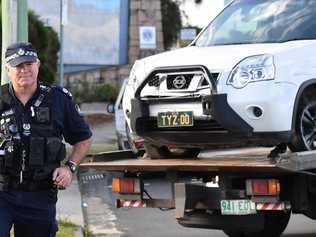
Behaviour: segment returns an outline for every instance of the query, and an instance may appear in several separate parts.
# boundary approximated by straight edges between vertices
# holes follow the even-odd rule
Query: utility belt
[[[18,179],[8,177],[0,175],[0,191],[8,191],[13,190],[18,191],[33,192],[40,191],[57,189],[52,180],[51,179],[38,181],[28,180],[24,180],[22,184]]]
[[[22,171],[27,171],[30,175],[29,179],[38,180],[47,179],[51,174],[52,170],[59,166],[60,162],[65,159],[66,154],[66,150],[65,145],[60,138],[56,137],[31,137],[30,136],[27,149],[24,144],[22,144],[21,140],[13,140],[4,145],[4,155],[0,156],[0,174],[2,174],[14,176],[18,175]],[[26,156],[26,151],[28,151]]]

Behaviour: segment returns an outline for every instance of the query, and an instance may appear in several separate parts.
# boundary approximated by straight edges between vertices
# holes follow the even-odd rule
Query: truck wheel
[[[232,237],[279,237],[283,232],[287,226],[288,223],[290,218],[291,212],[283,212],[279,211],[281,212],[266,212],[264,215],[264,228],[262,231],[256,232],[249,232],[230,230],[223,230],[223,231],[227,236]]]
[[[153,144],[146,142],[144,142],[144,146],[147,156],[152,159],[161,159],[176,158],[180,157],[185,158],[193,158],[197,156],[199,154],[200,150],[201,149],[196,148],[184,149],[175,149],[178,151],[175,151],[175,152],[169,149],[168,147],[164,146],[159,147]]]
[[[303,97],[299,103],[299,105],[296,120],[295,129],[295,133],[291,141],[288,145],[291,150],[295,152],[309,150],[315,150],[316,148],[316,98],[310,97],[312,98]]]
[[[164,146],[163,147],[159,147],[145,141],[144,144],[145,151],[148,158],[155,159],[161,159],[170,157],[170,152],[168,148]]]
[[[291,215],[291,212],[285,212],[282,211],[278,212],[266,212],[264,218],[265,223],[264,224],[264,228],[262,231],[258,232],[247,232],[245,233],[245,237],[268,237],[266,236],[273,237],[279,237],[283,232],[287,226]]]

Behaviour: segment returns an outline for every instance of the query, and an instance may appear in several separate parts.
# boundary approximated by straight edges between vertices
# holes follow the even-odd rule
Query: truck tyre
[[[279,237],[283,232],[287,226],[288,223],[291,215],[291,212],[285,212],[281,211],[279,212],[267,212],[263,215],[265,215],[264,220],[265,221],[263,230],[259,232],[246,232],[245,235],[247,237],[268,237],[266,236],[273,237]]]
[[[295,133],[291,141],[288,145],[291,151],[296,152],[301,151],[312,150],[316,150],[316,141],[315,143],[316,137],[316,98],[303,95],[303,97],[300,101],[296,117],[295,129]]]
[[[290,218],[291,212],[285,212],[282,211],[278,212],[266,212],[264,215],[264,228],[262,231],[256,232],[249,232],[225,230],[224,231],[225,234],[230,237],[279,237],[283,232],[287,226],[288,223]]]
[[[144,143],[145,153],[146,151],[146,156],[151,159],[162,159],[170,157],[170,152],[168,148],[164,146],[163,147],[159,147],[145,141]]]
[[[223,230],[224,233],[229,237],[246,237],[246,235],[241,231],[235,231],[227,230]]]
[[[144,147],[148,158],[155,159],[164,159],[181,157],[182,158],[194,158],[199,154],[200,150],[201,149],[196,148],[184,149],[175,149],[178,150],[174,152],[167,147],[168,146],[163,146],[159,147],[153,144],[146,142],[144,142]]]

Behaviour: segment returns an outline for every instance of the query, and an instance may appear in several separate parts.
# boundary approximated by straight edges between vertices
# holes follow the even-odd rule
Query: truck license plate
[[[256,208],[255,203],[249,200],[221,200],[221,211],[222,215],[244,215],[255,214],[256,212]]]
[[[179,112],[162,112],[158,113],[157,124],[158,122],[158,127],[180,127],[193,126],[193,112],[191,111],[183,111]]]

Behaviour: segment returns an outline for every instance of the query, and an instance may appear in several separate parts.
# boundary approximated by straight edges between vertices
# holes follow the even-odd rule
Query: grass
[[[62,219],[58,221],[58,226],[59,230],[57,233],[56,237],[74,237],[74,232],[77,227],[75,224],[66,219]],[[84,227],[83,232],[84,236],[87,237],[92,237],[92,233],[88,230],[85,228]]]
[[[63,219],[58,221],[58,227],[59,229],[57,233],[56,237],[74,237],[74,233],[76,226],[75,224],[74,224],[68,220],[65,220]]]

